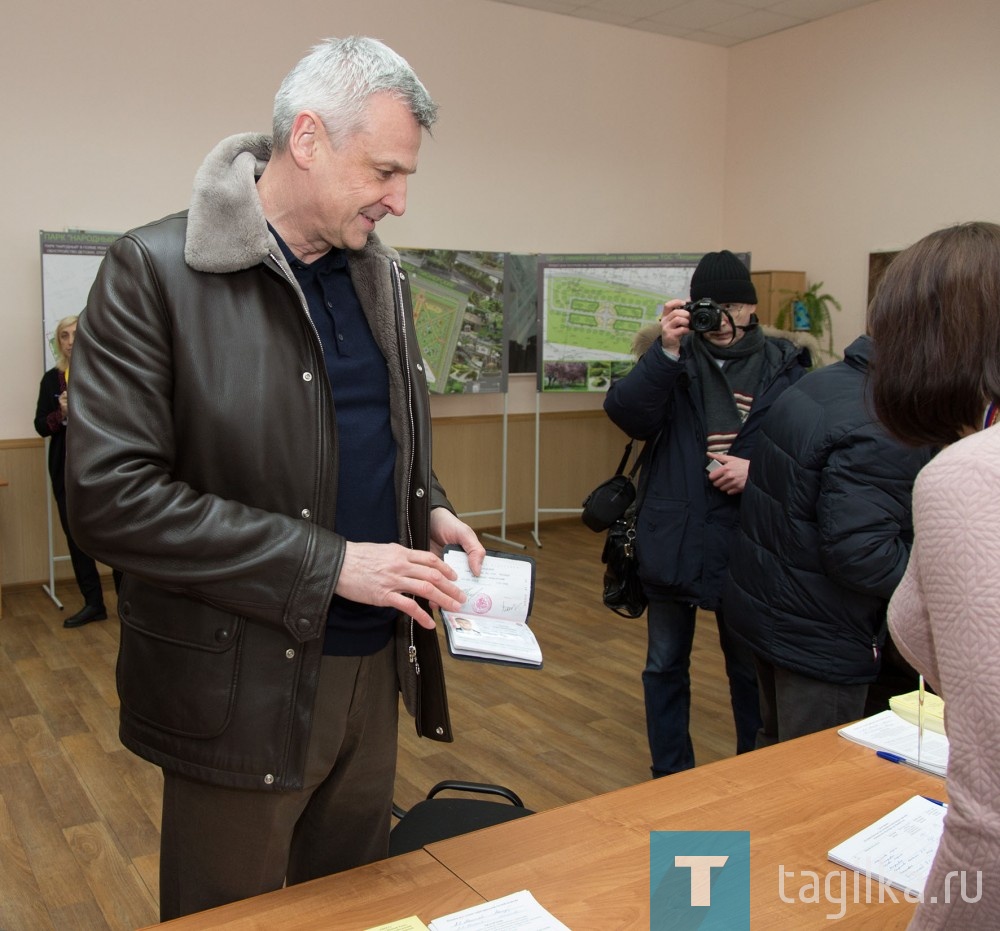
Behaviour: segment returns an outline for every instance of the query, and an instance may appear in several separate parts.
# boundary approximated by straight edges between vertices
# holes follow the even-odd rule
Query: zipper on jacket
[[[877,638],[876,636],[873,636],[872,640],[873,662],[877,663],[879,659],[879,652]]]
[[[403,372],[406,391],[406,406],[410,425],[411,437],[416,437],[415,420],[412,407],[412,383],[407,363],[408,357],[408,332],[405,325],[401,281],[402,271],[394,259],[391,263],[393,275],[393,285],[395,309],[399,324],[403,351],[401,368]],[[272,252],[268,252],[269,257],[276,266],[281,275],[291,285],[294,292],[299,296],[307,320],[316,338],[316,342],[320,349],[321,360],[326,358],[317,328],[308,310],[308,306],[295,281],[290,278],[283,265]],[[413,665],[415,674],[420,676],[420,669],[415,642],[414,620],[409,618],[409,627],[408,662]],[[409,501],[413,469],[413,453],[412,451],[407,465],[406,478],[404,486],[405,500]],[[407,539],[413,544],[413,534],[407,505],[404,510],[406,521]]]
[[[404,485],[405,504],[404,509],[407,538],[412,547],[414,538],[410,515],[409,502],[411,493],[416,443],[416,431],[412,400],[413,394],[412,381],[408,364],[409,354],[409,339],[405,315],[402,288],[403,272],[396,260],[391,260],[394,300],[401,345],[401,364],[406,394],[406,408],[412,441],[409,460],[407,464]],[[414,668],[415,675],[419,677],[420,667],[415,644],[415,619],[409,618],[409,627],[408,661]]]
[[[407,331],[401,282],[404,274],[398,263],[392,259],[393,286],[395,307],[398,323],[402,353],[402,369],[405,385],[407,414],[409,419],[410,435],[413,440],[409,460],[407,464],[404,490],[406,505],[404,509],[407,537],[412,547],[414,540],[410,518],[409,503],[411,491],[416,441],[415,418],[413,412],[413,386],[408,364],[409,354],[409,335]]]
[[[417,650],[414,641],[414,627],[415,621],[410,617],[409,622],[410,629],[409,630],[410,642],[408,648],[408,660],[410,664],[414,666],[415,675],[420,676],[420,668],[417,656]]]

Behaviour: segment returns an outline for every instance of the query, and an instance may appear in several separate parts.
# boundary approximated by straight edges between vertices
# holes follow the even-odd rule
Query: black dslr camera
[[[723,308],[710,298],[703,298],[697,301],[685,303],[682,307],[690,313],[689,329],[695,332],[709,332],[721,329],[722,317],[725,312]]]

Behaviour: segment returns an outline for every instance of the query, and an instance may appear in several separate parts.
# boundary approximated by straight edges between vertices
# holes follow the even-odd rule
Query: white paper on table
[[[434,920],[429,924],[429,931],[571,931],[568,927],[553,916],[526,890],[522,891],[453,913]]]
[[[931,773],[942,776],[946,775],[949,747],[948,738],[944,735],[925,729],[922,741],[918,741],[918,727],[905,720],[891,710],[886,710],[839,729],[838,733],[848,739],[877,751],[881,750],[903,758],[909,764]]]
[[[827,857],[832,861],[913,895],[922,894],[942,833],[946,806],[921,796],[914,796],[880,819],[830,850]]]

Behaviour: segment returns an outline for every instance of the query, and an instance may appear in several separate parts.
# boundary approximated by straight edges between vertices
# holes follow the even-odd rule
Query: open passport
[[[446,547],[443,558],[458,574],[457,585],[465,591],[466,600],[458,612],[440,611],[450,653],[457,658],[536,668],[542,667],[542,652],[534,633],[528,625],[534,596],[535,562],[532,557],[488,550],[479,576],[472,575],[466,554],[460,547]]]

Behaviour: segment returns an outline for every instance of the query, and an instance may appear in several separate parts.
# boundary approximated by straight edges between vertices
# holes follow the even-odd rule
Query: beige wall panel
[[[9,482],[8,486],[0,489],[0,546],[2,550],[2,565],[0,569],[0,580],[3,586],[48,583],[49,565],[46,498],[50,497],[54,555],[66,557],[55,562],[55,576],[57,580],[73,578],[65,536],[61,528],[45,464],[46,448],[43,440],[38,437],[18,440],[0,440],[0,476]],[[107,576],[111,569],[98,562],[99,571]]]
[[[599,482],[613,474],[626,440],[601,410],[541,414],[539,430],[541,448],[538,508],[578,508],[584,496]],[[460,514],[500,508],[501,499],[503,417],[434,419],[434,469]],[[507,525],[533,525],[535,503],[535,416],[521,414],[508,417]],[[469,517],[470,525],[479,528],[499,526],[499,515]],[[566,519],[567,514],[543,514],[540,519]]]
[[[0,491],[0,544],[3,554],[2,581],[3,585],[48,579],[48,540],[46,528],[46,497],[51,493],[45,462],[45,447],[42,439],[0,440],[0,475],[10,483]],[[67,554],[65,539],[52,501],[55,553]],[[72,578],[72,569],[67,563],[56,563],[56,578]]]

